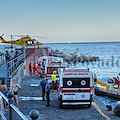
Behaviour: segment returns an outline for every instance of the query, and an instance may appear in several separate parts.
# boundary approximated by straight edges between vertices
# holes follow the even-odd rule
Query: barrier
[[[5,56],[6,55],[2,54],[0,56],[0,66],[4,64],[5,64]]]
[[[8,110],[9,113],[8,120],[14,120],[13,115],[13,110],[17,113],[20,118],[24,120],[28,120],[28,118],[25,118],[27,117],[23,115],[21,111],[18,110],[20,109],[17,109],[13,103],[13,101],[12,97],[14,96],[12,92],[10,90],[8,93],[8,99],[0,90],[0,96],[8,103],[9,107],[9,112]],[[29,115],[32,120],[36,120],[39,116],[39,112],[36,110],[31,110]],[[7,118],[5,117],[3,109],[1,110],[0,111],[0,116],[1,116],[3,120],[7,120]]]

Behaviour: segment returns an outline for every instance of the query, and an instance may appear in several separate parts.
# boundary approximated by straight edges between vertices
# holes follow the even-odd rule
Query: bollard
[[[39,112],[36,110],[31,110],[29,114],[31,119],[33,120],[37,120],[37,119],[39,116]]]
[[[13,92],[9,91],[8,93],[9,103],[9,120],[13,120],[13,116],[12,109],[10,105],[11,104],[13,103],[12,97],[14,96]]]
[[[120,101],[118,101],[113,109],[113,111],[115,114],[116,115],[120,117]]]

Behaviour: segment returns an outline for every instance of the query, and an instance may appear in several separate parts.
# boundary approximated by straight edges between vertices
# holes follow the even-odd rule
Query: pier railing
[[[17,119],[20,118],[23,120],[28,120],[28,117],[27,119],[25,115],[23,115],[23,114],[20,110],[16,108],[17,107],[13,104],[13,100],[12,97],[14,96],[12,92],[9,92],[8,95],[8,99],[0,90],[0,103],[1,101],[0,115],[3,120],[14,120],[13,115],[13,110],[16,114],[17,112]],[[36,120],[39,116],[39,112],[36,110],[31,110],[29,116],[30,114],[30,118],[33,120]],[[9,112],[8,119],[7,118],[4,114],[5,113],[4,110],[4,106],[2,106],[3,104],[3,99],[6,101],[9,107],[9,111],[7,112]]]
[[[9,77],[15,74],[12,73],[15,73],[19,65],[20,67],[21,63],[25,62],[24,61],[24,54],[20,54],[19,56],[15,57],[9,61],[8,60],[7,67],[7,76]]]
[[[4,64],[5,64],[5,55],[4,54],[0,54],[0,66]]]

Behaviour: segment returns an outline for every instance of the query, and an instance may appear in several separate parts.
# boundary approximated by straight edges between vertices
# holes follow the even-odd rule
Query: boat
[[[106,96],[114,98],[118,100],[120,100],[120,87],[118,87],[118,85],[109,84],[101,81],[97,81],[97,82],[94,88],[95,88],[95,94],[98,95],[102,96]]]

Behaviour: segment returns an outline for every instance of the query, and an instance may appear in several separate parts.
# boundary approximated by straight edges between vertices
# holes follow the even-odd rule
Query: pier
[[[8,85],[9,91],[11,88],[11,83],[13,79],[16,79],[19,84],[21,85],[21,89],[20,89],[18,94],[19,104],[19,110],[15,110],[18,111],[18,115],[14,110],[13,113],[13,120],[24,120],[26,119],[31,120],[30,115],[29,115],[31,110],[37,110],[39,113],[39,118],[36,120],[54,120],[52,119],[59,120],[61,119],[66,120],[90,120],[88,119],[95,120],[119,120],[120,118],[114,115],[113,111],[107,111],[107,109],[106,107],[100,99],[95,95],[94,97],[94,101],[92,103],[92,107],[90,108],[85,107],[87,106],[73,107],[68,107],[62,108],[64,109],[59,108],[58,94],[56,90],[55,91],[50,93],[50,106],[48,107],[46,107],[46,101],[42,101],[42,94],[39,85],[41,78],[38,76],[32,75],[28,75],[27,71],[28,67],[28,63],[35,57],[32,56],[36,56],[38,52],[42,54],[39,55],[46,54],[47,49],[41,48],[43,49],[38,48],[36,49],[27,49],[25,53],[19,55],[17,61],[18,62],[14,62],[16,58],[13,58],[10,62],[10,67],[7,68],[5,62],[2,66],[1,64],[0,70],[2,71],[5,68],[6,71],[5,74],[1,74],[1,80],[3,76],[3,78],[6,82],[7,87]],[[9,119],[9,115],[7,110],[4,114],[7,119]],[[20,113],[22,113],[22,117],[24,114],[24,117],[22,118],[20,117]],[[2,105],[4,104],[1,104],[1,108],[3,109]],[[9,105],[8,104],[7,109],[9,109]],[[45,52],[41,52],[42,49]]]
[[[59,108],[58,95],[57,91],[55,89],[53,93],[51,91],[50,98],[50,106],[48,107],[44,106],[46,105],[46,101],[42,101],[42,95],[41,91],[39,87],[40,77],[38,76],[32,76],[26,75],[21,82],[21,87],[22,87],[19,92],[19,107],[21,112],[25,115],[28,120],[30,120],[29,113],[32,109],[35,109],[39,111],[39,119],[37,120],[54,120],[52,119],[61,120],[59,119],[67,120],[65,119],[74,120],[72,119],[79,120],[89,120],[87,119],[96,120],[119,120],[120,118],[116,116],[115,115],[112,111],[106,111],[107,109],[103,103],[104,102],[100,101],[98,97],[96,96],[91,108],[88,108],[84,106],[78,107],[66,107],[62,109]],[[14,113],[14,118],[18,120],[22,120],[15,114]],[[8,114],[6,113],[5,113],[6,115]]]

